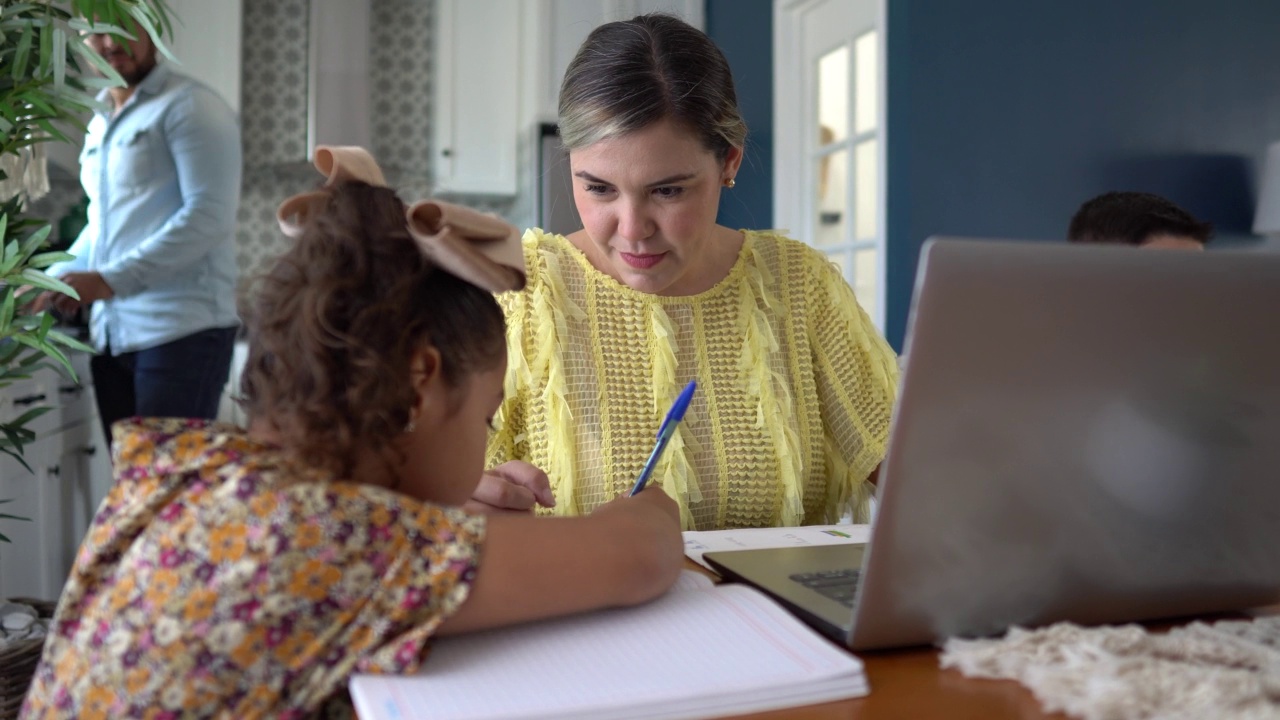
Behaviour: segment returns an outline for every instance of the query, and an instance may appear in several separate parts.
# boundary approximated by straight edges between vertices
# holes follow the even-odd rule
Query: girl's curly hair
[[[242,313],[248,333],[249,351],[241,382],[242,401],[251,418],[267,422],[299,462],[349,478],[359,451],[371,451],[387,459],[392,439],[404,431],[417,398],[410,379],[410,356],[427,343],[441,354],[443,380],[456,389],[474,372],[494,369],[505,355],[505,321],[493,295],[434,266],[418,248],[405,227],[405,206],[392,190],[352,180],[332,187],[324,209],[312,213],[301,235],[267,272],[257,278]]]

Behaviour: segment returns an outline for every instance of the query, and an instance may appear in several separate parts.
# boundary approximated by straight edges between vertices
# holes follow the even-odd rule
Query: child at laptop
[[[491,292],[520,288],[525,275],[517,235],[498,220],[440,203],[407,208],[384,183],[373,158],[358,148],[321,148],[316,163],[331,176],[325,188],[282,205],[282,225],[295,242],[260,282],[246,316],[250,349],[242,387],[251,421],[247,430],[200,420],[136,419],[115,425],[115,486],[99,510],[67,583],[22,717],[308,717],[344,704],[347,681],[354,672],[411,673],[424,661],[430,638],[604,607],[639,603],[665,592],[681,570],[682,548],[676,505],[657,487],[613,501],[585,518],[538,519],[529,515],[471,515],[460,509],[481,476],[488,425],[501,400],[506,358],[503,316]],[[498,239],[481,247],[468,239],[467,230],[496,226]],[[442,212],[449,225],[430,227]]]

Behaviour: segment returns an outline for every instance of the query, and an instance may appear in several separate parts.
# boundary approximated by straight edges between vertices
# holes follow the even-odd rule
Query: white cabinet
[[[231,365],[229,369],[228,380],[222,393],[216,418],[218,421],[236,425],[240,427],[248,428],[248,415],[236,400],[240,397],[240,381],[248,353],[248,346],[245,340],[237,340],[234,345]]]
[[[88,356],[76,354],[71,359],[85,385],[79,387],[52,369],[39,371],[31,380],[19,382],[0,392],[0,417],[11,418],[38,404],[54,405],[54,409],[29,424],[38,439],[23,450],[30,471],[8,456],[0,457],[0,498],[13,500],[0,506],[0,512],[26,518],[30,520],[0,520],[0,531],[12,541],[0,544],[0,597],[23,596],[54,600],[60,593],[91,519],[111,485],[110,463],[89,383]]]
[[[439,0],[437,7],[435,84],[433,99],[433,176],[436,193],[515,196],[517,189],[517,145],[519,129],[519,77],[521,0]]]
[[[698,28],[703,25],[703,0],[438,0],[436,14],[432,133],[434,192],[449,194],[514,196],[519,192],[520,137],[536,124],[555,121],[560,81],[573,55],[591,30],[601,23],[659,10],[678,15]]]

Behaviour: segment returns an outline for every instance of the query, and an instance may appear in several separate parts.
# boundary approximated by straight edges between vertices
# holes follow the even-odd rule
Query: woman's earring
[[[736,183],[735,178],[729,177],[724,182],[724,186],[731,189],[735,187]]]
[[[407,434],[408,433],[412,433],[416,428],[416,411],[411,411],[410,418],[404,428],[403,432]]]

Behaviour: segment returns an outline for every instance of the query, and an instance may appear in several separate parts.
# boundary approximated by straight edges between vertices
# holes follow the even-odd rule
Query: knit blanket
[[[1029,688],[1047,712],[1063,712],[1086,720],[1230,718],[1244,720],[1280,720],[1280,617],[1263,617],[1246,621],[1197,622],[1162,633],[1152,633],[1137,625],[1087,628],[1064,622],[1036,630],[1013,628],[1002,639],[950,639],[945,645],[939,661],[943,668],[955,668],[968,677],[1016,680]]]

